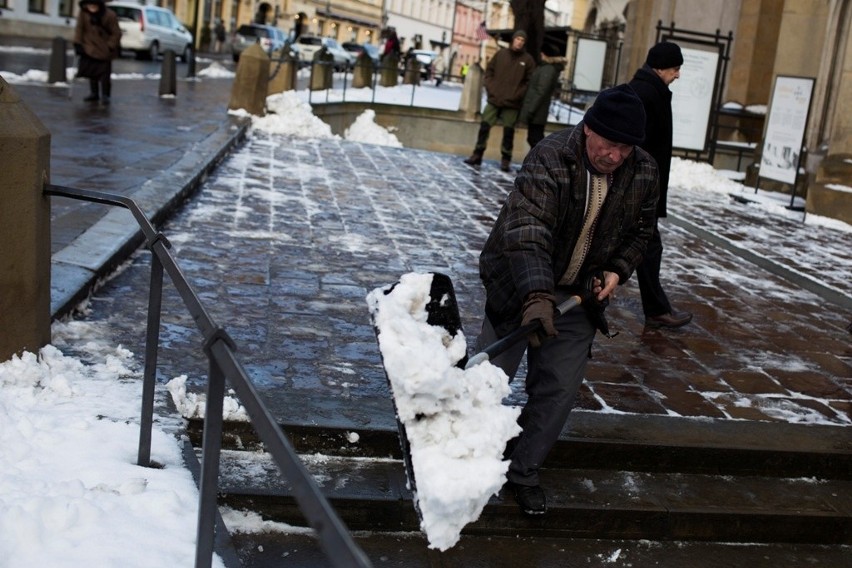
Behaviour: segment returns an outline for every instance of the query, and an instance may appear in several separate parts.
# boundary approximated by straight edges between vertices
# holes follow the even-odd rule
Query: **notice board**
[[[576,90],[598,92],[602,90],[607,45],[606,41],[583,38],[578,38],[573,78],[573,85]]]
[[[718,50],[712,51],[681,47],[684,62],[681,67],[680,78],[673,82],[669,87],[673,94],[672,99],[673,131],[672,144],[674,148],[703,152],[706,147],[720,56]]]
[[[760,177],[795,185],[807,125],[814,82],[814,78],[787,76],[777,76],[775,82],[768,115],[759,170]]]

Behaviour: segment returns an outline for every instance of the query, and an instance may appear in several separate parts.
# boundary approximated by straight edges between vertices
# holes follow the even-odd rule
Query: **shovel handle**
[[[504,352],[522,339],[526,338],[530,334],[539,330],[542,327],[541,320],[535,320],[532,322],[518,328],[502,338],[485,348],[484,350],[470,358],[465,365],[465,369],[471,368],[479,364],[490,360],[496,356]],[[570,297],[556,307],[556,319],[582,303],[582,298],[578,295]]]

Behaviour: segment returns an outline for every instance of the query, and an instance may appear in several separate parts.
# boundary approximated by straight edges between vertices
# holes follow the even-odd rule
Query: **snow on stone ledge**
[[[454,365],[466,355],[466,341],[461,331],[454,338],[443,327],[428,325],[426,307],[428,301],[433,274],[408,273],[394,286],[374,289],[367,297],[385,368],[391,386],[398,417],[405,427],[411,452],[415,490],[414,498],[421,515],[421,527],[429,541],[429,546],[443,551],[456,544],[465,525],[478,519],[491,496],[497,494],[505,482],[509,462],[501,459],[506,442],[520,433],[516,420],[521,409],[503,405],[502,401],[510,392],[507,375],[488,362],[464,371]]]

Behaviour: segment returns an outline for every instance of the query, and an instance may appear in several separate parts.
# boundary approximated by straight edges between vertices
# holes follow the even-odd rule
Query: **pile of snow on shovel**
[[[502,455],[507,441],[519,434],[520,429],[516,422],[521,409],[503,405],[502,401],[510,392],[507,375],[501,370],[487,362],[464,371],[454,365],[465,356],[467,347],[462,331],[452,337],[444,327],[428,325],[426,307],[430,299],[431,273],[408,273],[395,286],[375,289],[367,297],[386,373],[390,382],[398,417],[405,427],[411,453],[416,490],[414,498],[421,517],[421,528],[429,540],[429,547],[446,551],[458,542],[462,528],[477,519],[491,496],[497,494],[505,482],[509,462],[503,460]]]

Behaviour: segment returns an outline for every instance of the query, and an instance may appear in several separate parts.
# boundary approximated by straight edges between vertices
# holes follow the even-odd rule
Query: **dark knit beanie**
[[[646,64],[653,69],[666,69],[681,66],[684,62],[680,47],[676,44],[672,42],[660,42],[649,49],[646,60]]]
[[[613,142],[636,145],[641,144],[645,136],[646,117],[643,105],[635,91],[628,84],[621,84],[599,93],[591,108],[586,111],[583,122],[597,134]]]
[[[517,37],[522,37],[525,41],[528,38],[526,32],[523,30],[516,30],[512,35],[512,40],[513,40]]]

